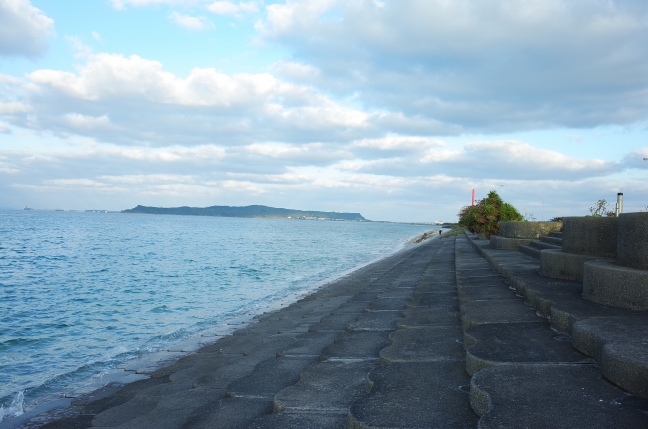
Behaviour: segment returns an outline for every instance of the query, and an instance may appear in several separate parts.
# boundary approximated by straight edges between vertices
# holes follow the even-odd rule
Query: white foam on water
[[[19,391],[14,397],[10,405],[5,410],[3,406],[0,406],[0,423],[6,418],[12,418],[20,416],[24,414],[24,391]]]

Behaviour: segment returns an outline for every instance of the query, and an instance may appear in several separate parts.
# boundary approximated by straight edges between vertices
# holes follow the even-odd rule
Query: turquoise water
[[[157,350],[238,316],[259,310],[273,301],[310,288],[344,272],[390,254],[402,247],[407,240],[432,228],[421,225],[148,215],[31,211],[0,211],[0,404],[9,410],[13,400],[23,392],[26,401],[46,395],[58,394],[93,375],[113,368],[123,362]]]

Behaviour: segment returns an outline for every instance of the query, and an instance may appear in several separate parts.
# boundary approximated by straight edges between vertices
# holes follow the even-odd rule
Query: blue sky
[[[0,91],[0,207],[125,209],[137,205],[190,206],[262,204],[300,209],[361,212],[368,219],[402,221],[454,220],[459,207],[468,203],[472,187],[479,197],[496,188],[507,201],[541,219],[544,201],[544,217],[586,214],[597,199],[614,200],[617,192],[624,192],[626,212],[648,207],[648,114],[648,3],[631,0],[398,0],[310,0],[233,2],[208,0],[102,0],[92,1],[0,0]]]

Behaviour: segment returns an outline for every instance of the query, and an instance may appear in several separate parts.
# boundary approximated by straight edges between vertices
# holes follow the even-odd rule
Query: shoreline
[[[224,320],[218,325],[196,332],[181,340],[168,344],[165,349],[147,353],[139,357],[127,360],[113,368],[74,383],[68,391],[41,396],[23,404],[23,415],[0,420],[0,429],[15,429],[38,416],[53,414],[51,418],[46,419],[43,424],[60,418],[60,414],[70,407],[74,399],[100,391],[108,385],[114,383],[125,385],[141,380],[149,378],[149,373],[173,364],[181,358],[195,353],[203,347],[211,345],[223,338],[254,323],[263,317],[280,311],[284,308],[314,294],[371,265],[397,256],[425,244],[428,240],[439,239],[446,229],[438,228],[413,237],[403,243],[392,252],[317,282],[304,289],[286,295],[270,301],[266,305],[246,314],[241,314]]]

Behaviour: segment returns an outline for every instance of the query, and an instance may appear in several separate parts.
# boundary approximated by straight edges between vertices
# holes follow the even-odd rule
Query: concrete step
[[[555,237],[553,236],[541,236],[540,239],[541,242],[545,242],[546,243],[551,244],[562,247],[562,238]]]
[[[439,427],[448,428],[477,428],[477,417],[470,406],[468,391],[470,377],[466,374],[463,359],[458,361],[394,363],[383,365],[371,371],[367,377],[371,387],[369,394],[357,400],[351,405],[349,415],[349,428],[358,429],[380,428],[407,429]]]
[[[485,368],[501,365],[530,364],[594,364],[594,360],[576,351],[572,346],[569,337],[552,331],[548,322],[491,324],[481,325],[471,327],[464,332],[464,345],[466,349],[466,370],[471,376]]]
[[[644,398],[648,398],[648,331],[648,314],[636,314],[618,317],[593,317],[574,323],[572,330],[572,334],[574,338],[574,346],[583,353],[594,358],[600,364],[602,373],[610,380],[620,385],[631,393]]]
[[[648,398],[648,355],[645,351],[648,344],[648,335],[645,328],[648,324],[648,313],[605,306],[585,300],[580,296],[583,286],[579,283],[542,277],[538,273],[540,266],[531,262],[529,258],[519,253],[517,255],[505,254],[473,240],[469,242],[504,275],[518,294],[523,295],[527,303],[536,306],[539,313],[550,317],[553,328],[572,337],[574,347],[583,353],[595,359],[605,377],[621,388],[642,398]]]
[[[540,323],[544,320],[537,316],[534,308],[524,304],[521,300],[501,299],[497,300],[473,301],[465,303],[460,306],[460,311],[463,329],[465,330],[472,326],[497,323],[514,323],[531,322]]]
[[[539,260],[540,258],[540,254],[541,250],[530,246],[520,246],[518,250],[523,253],[534,258]]]
[[[480,418],[479,429],[512,428],[527,428],[531,429],[550,428],[648,428],[648,402],[627,394],[602,378],[599,371],[591,365],[512,365],[492,367],[479,372],[471,379],[471,405]]]
[[[541,250],[547,249],[556,250],[560,250],[563,248],[559,245],[558,245],[542,241],[532,241],[530,244],[531,247]]]
[[[551,232],[550,235],[552,237],[561,238],[562,240],[563,234],[562,232]]]

